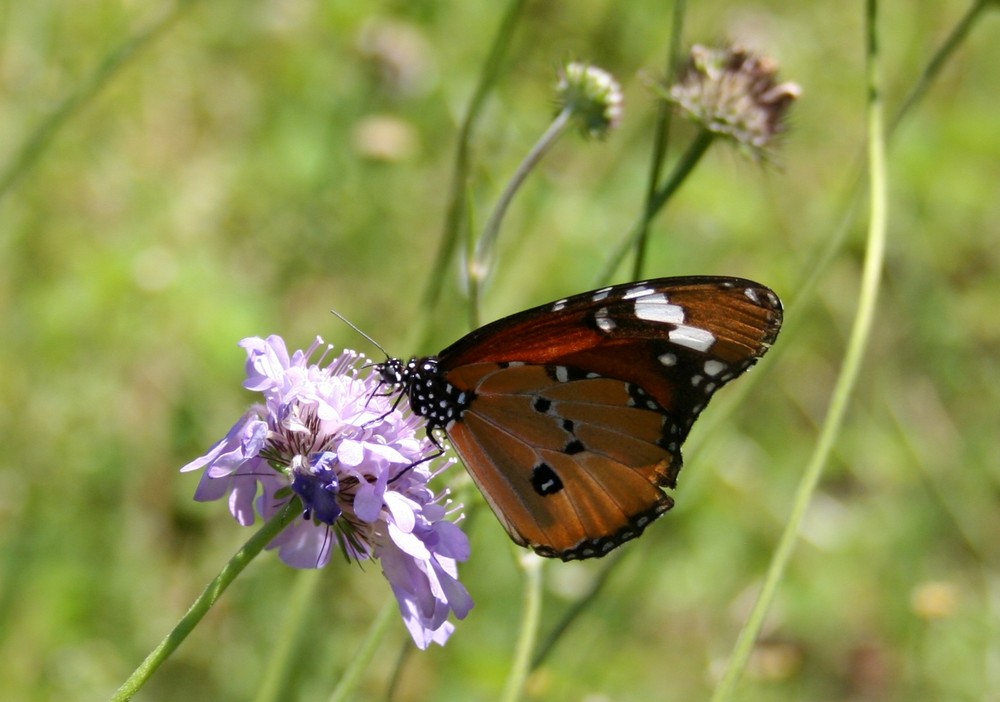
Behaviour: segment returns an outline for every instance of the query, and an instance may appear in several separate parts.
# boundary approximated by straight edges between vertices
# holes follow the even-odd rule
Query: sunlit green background
[[[468,329],[458,262],[449,266],[443,303],[429,312],[421,303],[442,230],[458,128],[503,13],[502,3],[281,0],[195,2],[113,72],[100,67],[172,9],[158,1],[65,3],[0,1],[0,174],[15,173],[0,202],[0,698],[12,700],[105,699],[134,668],[250,533],[231,520],[223,504],[192,502],[197,476],[176,471],[222,435],[252,399],[242,388],[241,337],[278,333],[300,348],[315,337],[378,353],[328,312],[335,307],[397,355],[436,351]],[[741,700],[1000,700],[1000,252],[1000,18],[987,12],[894,137],[890,154],[890,242],[878,317],[863,374],[804,534],[738,694]],[[656,223],[647,275],[732,274],[774,286],[789,309],[776,349],[751,376],[720,395],[692,434],[675,510],[628,547],[608,583],[529,680],[528,698],[542,700],[699,700],[709,696],[751,605],[822,421],[852,321],[863,253],[864,208],[849,197],[863,165],[864,113],[862,2],[690,2],[686,41],[734,39],[780,60],[781,74],[804,88],[775,167],[762,168],[717,144]],[[612,71],[624,85],[627,115],[622,129],[602,143],[567,136],[529,180],[506,220],[483,315],[489,319],[588,288],[641,207],[657,106],[651,86],[663,72],[672,8],[668,2],[529,2],[509,48],[504,73],[474,135],[468,201],[478,227],[516,165],[552,117],[555,70],[566,58],[588,59]],[[522,592],[516,552],[486,509],[468,522],[474,553],[460,573],[478,604],[445,647],[413,653],[401,622],[394,620],[357,699],[384,699],[399,660],[394,700],[490,700],[500,696],[517,636]],[[148,700],[252,700],[284,624],[298,574],[267,553],[253,563],[139,697]],[[335,560],[323,574],[280,699],[325,700],[390,592],[375,566],[362,570]],[[882,7],[884,96],[892,113],[972,0],[893,0]],[[547,564],[542,636],[589,586],[602,563]],[[70,109],[17,168],[40,124],[106,72],[100,91]],[[418,321],[431,314],[433,340],[418,343]],[[851,214],[845,242],[834,246],[839,224]],[[677,124],[679,146],[693,133]]]

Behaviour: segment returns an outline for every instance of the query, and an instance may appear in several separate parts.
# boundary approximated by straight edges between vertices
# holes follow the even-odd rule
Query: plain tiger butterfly
[[[395,357],[375,366],[382,382],[406,396],[413,412],[427,419],[429,435],[442,428],[512,540],[545,556],[571,560],[602,556],[640,533],[674,504],[662,488],[674,488],[682,462],[681,447],[695,420],[717,390],[752,366],[774,342],[782,322],[782,303],[770,289],[755,282],[731,277],[681,277],[656,279],[602,288],[520,312],[478,328],[437,354],[404,362]]]

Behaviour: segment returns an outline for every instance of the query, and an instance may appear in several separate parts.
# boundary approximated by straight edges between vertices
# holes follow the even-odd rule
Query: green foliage
[[[297,2],[186,2],[173,14],[154,3],[88,3],[67,12],[50,3],[7,3],[0,17],[0,370],[0,679],[9,700],[107,698],[169,629],[250,533],[234,524],[221,505],[191,502],[197,478],[176,471],[222,435],[245,406],[240,338],[275,333],[303,347],[318,333],[334,344],[377,353],[327,310],[336,307],[396,355],[435,351],[467,330],[468,311],[456,260],[443,273],[443,298],[431,312],[422,305],[442,233],[458,130],[504,10],[499,4]],[[1000,404],[1000,246],[1000,132],[995,125],[1000,53],[986,12],[893,134],[889,152],[889,245],[873,336],[832,457],[736,698],[743,700],[977,699],[1000,695],[1000,541],[997,408]],[[714,1],[692,4],[686,22],[687,43],[729,36],[781,61],[781,75],[804,88],[774,168],[761,168],[717,142],[650,228],[646,275],[726,274],[750,277],[772,286],[790,306],[784,333],[760,367],[717,399],[693,432],[674,511],[625,548],[604,586],[527,680],[527,699],[691,700],[710,696],[762,580],[816,439],[850,332],[862,273],[864,213],[852,210],[851,190],[864,170],[865,78],[862,4],[764,1],[751,5]],[[466,204],[479,228],[514,169],[552,118],[556,67],[568,56],[594,62],[613,73],[625,89],[624,125],[604,141],[561,140],[515,198],[496,248],[492,278],[480,293],[484,321],[588,288],[642,210],[658,99],[649,83],[663,72],[673,10],[666,2],[527,3],[472,138]],[[504,688],[519,630],[523,580],[515,551],[474,492],[458,489],[467,507],[474,556],[460,571],[478,605],[445,647],[415,653],[396,619],[358,688],[357,699],[383,699],[394,677],[396,700],[496,699]],[[250,566],[144,690],[141,699],[252,699],[279,642],[298,574],[267,553]],[[334,562],[321,573],[280,699],[326,699],[390,593],[378,573]],[[896,112],[949,32],[974,2],[890,2],[881,7],[881,57],[888,114]],[[545,564],[541,640],[594,584],[607,563]],[[675,119],[671,161],[693,133]],[[838,224],[853,211],[841,242]]]

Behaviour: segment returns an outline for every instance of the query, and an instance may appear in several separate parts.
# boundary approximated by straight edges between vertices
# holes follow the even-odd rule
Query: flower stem
[[[541,644],[537,647],[531,663],[531,671],[539,668],[545,661],[558,642],[562,639],[569,630],[598,598],[611,576],[617,569],[624,555],[618,556],[609,556],[605,558],[599,571],[594,575],[588,590],[579,597],[561,617]]]
[[[514,702],[520,698],[528,675],[531,669],[532,652],[536,642],[541,618],[542,582],[543,559],[529,552],[519,557],[524,572],[523,611],[518,642],[516,647],[514,661],[501,698],[502,702]]]
[[[830,401],[828,412],[813,454],[801,478],[790,515],[764,580],[761,591],[746,623],[740,633],[724,676],[712,698],[712,702],[721,702],[731,699],[736,684],[745,667],[797,540],[803,519],[841,427],[871,331],[883,267],[887,219],[887,171],[886,167],[884,121],[878,58],[877,0],[867,0],[867,21],[868,167],[871,186],[868,234],[858,307],[841,370]]]
[[[531,171],[565,131],[573,114],[572,107],[565,107],[556,117],[523,160],[502,193],[485,226],[469,265],[468,276],[470,292],[470,302],[471,326],[476,329],[479,325],[479,290],[489,273],[492,255],[502,221],[513,198]]]
[[[394,599],[390,598],[383,606],[370,626],[366,638],[358,648],[353,658],[347,667],[344,675],[339,682],[330,697],[330,702],[341,702],[349,697],[355,690],[363,672],[367,669],[393,618],[392,613],[399,609]]]
[[[988,9],[990,5],[996,5],[996,0],[977,0],[955,26],[935,53],[925,68],[917,82],[903,101],[890,123],[888,131],[891,135],[913,107],[920,102],[933,82],[937,78],[947,61],[964,42],[984,11]]]
[[[295,646],[301,641],[303,629],[313,625],[313,603],[316,590],[321,578],[322,571],[317,568],[298,572],[295,582],[287,599],[287,611],[280,617],[281,625],[271,649],[267,664],[260,681],[254,702],[269,702],[282,699],[287,695],[286,683],[289,678],[289,671],[295,663]]]
[[[712,133],[703,129],[678,161],[666,183],[656,191],[648,201],[646,209],[640,218],[634,223],[613,254],[598,277],[597,285],[604,285],[608,283],[628,251],[640,241],[644,229],[650,221],[674,194],[707,151],[716,136]]]
[[[285,508],[260,528],[229,561],[195,601],[174,628],[132,673],[111,698],[112,702],[122,702],[133,697],[167,658],[175,651],[232,582],[275,536],[301,514],[302,507],[298,500],[291,500]]]
[[[633,268],[633,279],[644,277],[642,272],[644,268],[649,228],[654,214],[652,207],[660,180],[662,170],[669,148],[670,127],[674,111],[671,104],[665,100],[659,100],[655,125],[648,184],[643,214],[639,222],[636,237],[636,256]],[[676,0],[674,4],[670,43],[666,63],[666,85],[674,84],[681,55],[681,45],[686,7],[686,0]]]
[[[505,11],[487,59],[479,76],[479,80],[460,128],[444,227],[435,262],[431,269],[424,298],[424,307],[433,308],[439,299],[449,262],[456,248],[465,218],[472,134],[481,114],[487,97],[500,76],[508,50],[513,44],[512,38],[527,0],[511,0]]]

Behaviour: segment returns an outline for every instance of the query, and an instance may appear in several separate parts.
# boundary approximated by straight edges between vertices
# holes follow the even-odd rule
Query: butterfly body
[[[443,429],[511,538],[545,556],[566,560],[599,557],[632,538],[674,504],[662,488],[673,488],[682,462],[680,448],[693,423],[716,390],[751,367],[776,338],[782,319],[781,303],[771,290],[749,280],[717,277],[661,278],[609,287],[549,303],[482,326],[436,355],[409,360],[390,359],[376,367],[383,381],[406,395],[414,412],[428,419],[428,432]]]

